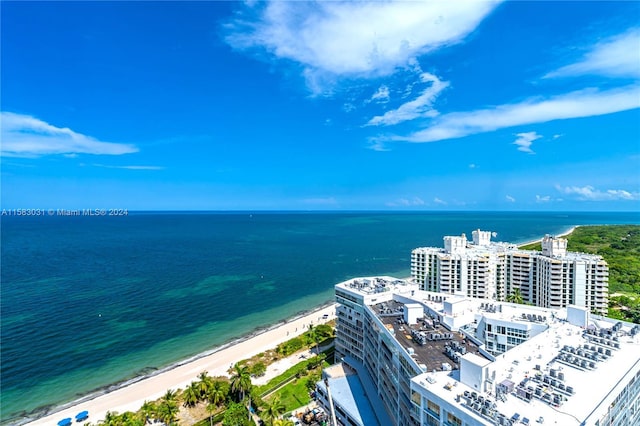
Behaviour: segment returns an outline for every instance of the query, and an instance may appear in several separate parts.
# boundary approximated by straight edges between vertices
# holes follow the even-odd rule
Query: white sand
[[[566,237],[574,232],[577,227],[578,226],[574,226],[570,228],[570,229],[563,233],[558,235],[554,235],[555,238],[562,238]],[[518,247],[522,247],[528,245],[542,242],[543,238],[533,240],[522,243],[518,243]]]
[[[103,419],[107,411],[122,413],[128,411],[137,411],[146,400],[152,401],[162,397],[168,389],[175,389],[184,388],[197,378],[198,374],[206,370],[210,376],[228,376],[227,370],[235,363],[275,347],[279,344],[301,334],[308,329],[309,325],[323,323],[335,318],[335,305],[333,304],[286,323],[278,327],[254,336],[215,353],[150,377],[103,395],[67,408],[28,423],[30,425],[56,425],[59,420],[69,417],[75,422],[75,414],[85,410],[89,412],[89,421],[94,424]],[[324,314],[328,315],[328,319],[323,319]]]

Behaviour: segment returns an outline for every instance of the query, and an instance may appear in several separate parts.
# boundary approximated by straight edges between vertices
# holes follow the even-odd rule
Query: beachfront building
[[[418,284],[389,277],[370,277],[351,280],[335,285],[337,303],[336,359],[340,360],[339,367],[325,372],[326,381],[318,384],[319,401],[330,413],[329,388],[336,418],[343,425],[454,425],[458,426],[532,424],[536,421],[561,425],[640,425],[640,326],[616,321],[592,314],[587,308],[573,305],[558,310],[421,290]]]
[[[419,284],[421,290],[454,294],[461,294],[474,298],[488,298],[504,302],[511,294],[520,293],[522,301],[542,307],[558,308],[575,305],[583,306],[594,312],[606,313],[608,305],[608,266],[601,256],[567,251],[567,239],[548,236],[542,239],[542,251],[521,250],[514,244],[491,241],[492,233],[477,230],[472,232],[473,240],[468,242],[465,235],[444,237],[444,248],[428,247],[417,248],[412,251],[411,262],[412,279]]]

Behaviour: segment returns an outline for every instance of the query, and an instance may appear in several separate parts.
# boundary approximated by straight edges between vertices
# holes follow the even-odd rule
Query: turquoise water
[[[3,217],[1,243],[1,335],[2,423],[17,422],[46,408],[68,402],[91,392],[163,368],[333,299],[333,284],[354,276],[384,274],[409,277],[411,248],[441,244],[443,235],[458,235],[478,228],[498,232],[497,240],[521,242],[542,237],[546,233],[557,234],[579,224],[640,223],[637,213],[316,213],[243,213],[136,213],[123,217]]]

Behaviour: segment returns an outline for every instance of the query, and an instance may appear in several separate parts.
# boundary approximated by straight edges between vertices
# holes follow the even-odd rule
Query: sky
[[[357,210],[640,211],[640,1],[494,2],[462,1],[420,2],[203,1],[193,2],[0,2],[1,206],[5,209],[250,210]]]

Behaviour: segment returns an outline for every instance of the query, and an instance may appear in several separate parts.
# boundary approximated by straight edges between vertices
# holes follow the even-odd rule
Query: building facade
[[[515,244],[491,242],[491,232],[477,230],[472,232],[473,240],[468,242],[465,235],[444,237],[444,248],[426,247],[413,249],[411,259],[412,278],[422,290],[454,294],[461,294],[474,298],[486,298],[504,302],[511,294],[519,293],[523,301],[541,307],[560,308],[573,304],[585,307],[592,311],[606,313],[608,305],[608,266],[601,256],[566,251],[567,240],[548,236],[542,239],[542,251],[521,250]]]
[[[338,424],[354,426],[366,425],[431,426],[511,425],[538,421],[566,425],[635,425],[640,423],[640,326],[591,315],[587,308],[572,305],[560,310],[423,291],[417,284],[388,277],[354,279],[338,284],[335,289],[337,302],[336,357],[346,367],[340,370],[350,372],[342,377],[334,374],[331,386],[337,394],[328,399],[328,388],[319,385],[320,402],[330,413],[329,400],[333,401]],[[368,402],[360,402],[364,395]]]

